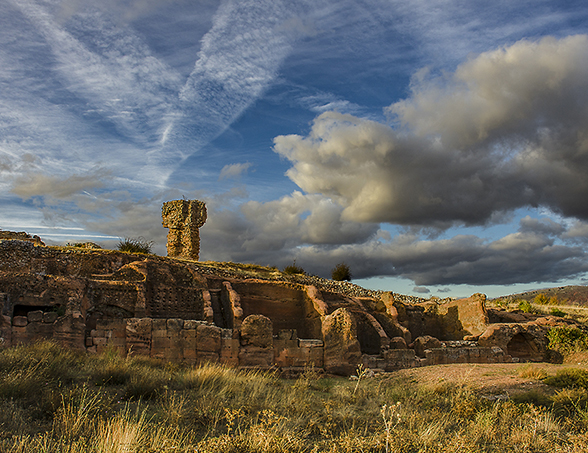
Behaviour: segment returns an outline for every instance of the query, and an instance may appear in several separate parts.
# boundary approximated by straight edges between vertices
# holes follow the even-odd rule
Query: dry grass
[[[48,343],[0,351],[0,452],[334,452],[579,452],[588,449],[588,392],[582,388],[551,388],[544,385],[510,399],[488,399],[486,393],[473,385],[492,365],[457,369],[455,379],[450,378],[449,368],[438,368],[445,378],[421,379],[434,369],[412,370],[354,382],[343,378],[322,376],[310,368],[297,380],[280,380],[273,374],[240,371],[217,365],[195,367],[171,366],[141,358],[123,359],[113,354],[91,357],[62,350]],[[556,376],[551,364],[502,368],[502,374],[516,380],[541,380],[544,374]],[[144,397],[129,390],[143,387]]]

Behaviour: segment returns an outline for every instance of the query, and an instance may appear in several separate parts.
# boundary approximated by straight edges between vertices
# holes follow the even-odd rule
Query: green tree
[[[332,279],[336,281],[351,281],[352,277],[351,271],[349,266],[343,262],[338,264],[333,268],[332,273]]]

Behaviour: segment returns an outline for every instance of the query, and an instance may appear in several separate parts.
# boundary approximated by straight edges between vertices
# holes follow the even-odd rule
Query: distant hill
[[[588,306],[588,286],[562,286],[551,288],[541,289],[500,297],[495,299],[522,299],[530,301],[534,300],[536,296],[542,293],[548,298],[556,297],[562,303],[571,305]]]

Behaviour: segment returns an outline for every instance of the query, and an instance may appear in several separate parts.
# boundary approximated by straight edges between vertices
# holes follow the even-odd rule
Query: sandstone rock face
[[[540,325],[533,323],[519,324],[501,323],[499,324],[491,324],[479,338],[478,343],[483,347],[500,347],[505,353],[522,361],[543,361],[548,353],[547,348],[549,342],[546,336],[548,330]]]
[[[270,319],[262,315],[249,315],[243,322],[241,326],[241,344],[244,346],[253,346],[263,348],[270,348],[273,342],[272,333],[272,323]]]
[[[167,252],[169,257],[177,257],[198,260],[200,247],[199,228],[204,225],[207,218],[206,206],[203,201],[195,200],[176,200],[163,203],[162,212],[163,226],[169,229],[167,240]]]
[[[390,349],[408,349],[407,343],[403,337],[394,337],[390,339],[390,343],[389,345]]]
[[[250,315],[243,320],[240,334],[241,350],[239,354],[239,365],[245,367],[254,367],[269,368],[273,365],[274,359],[273,336],[273,327],[270,319],[262,315]]]
[[[355,370],[361,361],[361,350],[357,335],[357,326],[355,320],[348,308],[339,308],[329,315],[325,317],[323,324],[324,352],[324,365],[327,372],[338,374],[352,374]]]
[[[422,336],[415,339],[414,344],[414,349],[417,356],[422,357],[426,357],[425,350],[437,348],[441,348],[442,344],[440,340],[431,336]]]
[[[485,306],[486,298],[484,294],[477,293],[468,298],[443,303],[438,305],[438,312],[441,317],[442,326],[444,333],[444,339],[449,340],[460,340],[467,336],[480,336],[486,329],[489,322]]]
[[[45,246],[40,237],[35,235],[33,236],[25,232],[0,231],[0,241],[9,240],[13,240],[24,241],[32,243],[37,246]]]

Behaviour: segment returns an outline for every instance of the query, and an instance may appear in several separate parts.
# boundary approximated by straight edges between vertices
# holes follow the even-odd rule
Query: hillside
[[[540,289],[496,298],[495,300],[510,300],[521,299],[531,301],[533,301],[537,295],[544,294],[549,299],[556,297],[560,305],[575,305],[583,307],[588,307],[588,286],[561,286],[559,287]]]

